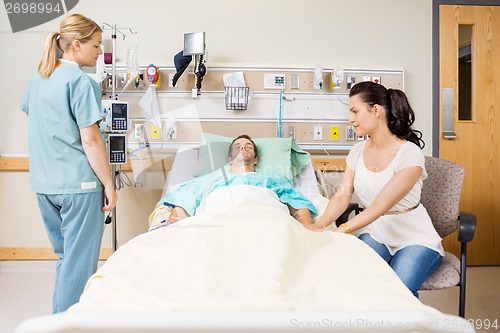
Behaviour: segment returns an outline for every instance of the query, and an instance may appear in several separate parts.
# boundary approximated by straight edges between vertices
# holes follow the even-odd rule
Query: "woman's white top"
[[[436,231],[424,206],[420,202],[422,183],[427,177],[427,173],[425,169],[425,158],[420,148],[411,142],[407,142],[402,145],[392,162],[383,170],[376,172],[369,170],[365,165],[363,153],[366,142],[360,142],[352,148],[346,160],[347,166],[354,171],[354,189],[360,200],[362,205],[369,207],[383,188],[392,178],[398,172],[408,167],[417,166],[422,167],[422,175],[407,195],[389,211],[403,213],[390,215],[383,215],[367,226],[355,231],[354,234],[358,235],[369,233],[371,237],[380,243],[385,244],[392,255],[402,248],[411,245],[422,245],[444,255],[444,250],[441,244],[441,238]],[[406,212],[402,212],[418,205],[417,208]]]

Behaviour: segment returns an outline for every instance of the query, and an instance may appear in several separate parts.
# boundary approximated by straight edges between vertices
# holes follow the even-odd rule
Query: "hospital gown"
[[[182,185],[173,191],[164,196],[160,201],[161,204],[169,206],[180,206],[191,216],[195,215],[196,210],[201,204],[204,198],[217,189],[226,186],[248,185],[268,188],[276,194],[280,202],[287,204],[296,209],[307,208],[310,212],[312,216],[316,215],[316,210],[313,204],[299,192],[293,188],[292,184],[284,177],[280,175],[270,175],[256,172],[242,173],[233,173],[217,170],[217,171],[195,179]]]

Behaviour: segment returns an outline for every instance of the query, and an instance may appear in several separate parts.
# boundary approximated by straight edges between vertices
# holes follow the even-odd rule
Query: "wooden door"
[[[451,90],[453,102],[451,121],[456,139],[451,135],[446,139],[444,134],[440,132],[439,157],[456,162],[465,167],[465,178],[460,205],[460,209],[475,213],[478,219],[475,237],[468,247],[468,265],[500,265],[500,6],[481,6],[439,5],[440,37],[440,110],[447,106]],[[459,77],[459,31],[465,26],[470,27],[471,34],[470,55],[470,78]],[[444,240],[443,244],[448,251],[459,254],[459,244],[455,233]],[[470,112],[468,116],[459,115],[459,104],[469,98],[470,104]],[[463,82],[469,78],[471,83],[470,96],[464,91]],[[441,129],[450,125],[444,123],[449,117],[441,111]]]

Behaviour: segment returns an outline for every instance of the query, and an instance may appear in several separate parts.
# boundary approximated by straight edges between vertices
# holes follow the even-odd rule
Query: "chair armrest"
[[[357,203],[349,203],[349,204],[346,210],[339,217],[336,221],[336,225],[339,226],[342,224],[347,222],[350,214],[351,214],[354,210],[355,214],[359,214],[363,209],[359,207],[359,204]]]
[[[477,218],[476,218],[475,214],[469,212],[461,211],[459,215],[459,228],[458,239],[461,243],[465,243],[469,242],[473,239],[476,227]]]

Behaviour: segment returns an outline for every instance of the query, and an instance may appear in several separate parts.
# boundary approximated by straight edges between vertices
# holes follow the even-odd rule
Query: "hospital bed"
[[[387,264],[373,251],[354,236],[338,233],[309,231],[290,216],[287,210],[266,189],[248,186],[218,190],[207,196],[203,209],[194,216],[170,225],[165,225],[166,206],[159,205],[151,215],[149,232],[138,236],[119,248],[89,280],[80,301],[64,313],[27,320],[17,328],[16,333],[123,332],[283,332],[287,331],[308,332],[315,330],[342,332],[475,332],[462,317],[444,314],[423,304],[411,293]],[[308,154],[300,150],[292,139],[268,139],[257,142],[264,167],[284,172],[295,180],[295,186],[311,199],[321,215],[328,200],[320,196],[313,168]],[[170,191],[200,173],[223,169],[229,138],[217,138],[217,144],[178,150],[165,190]],[[275,151],[266,151],[275,141],[281,147],[285,141],[284,155]],[[284,159],[287,165],[269,165],[270,161]]]

